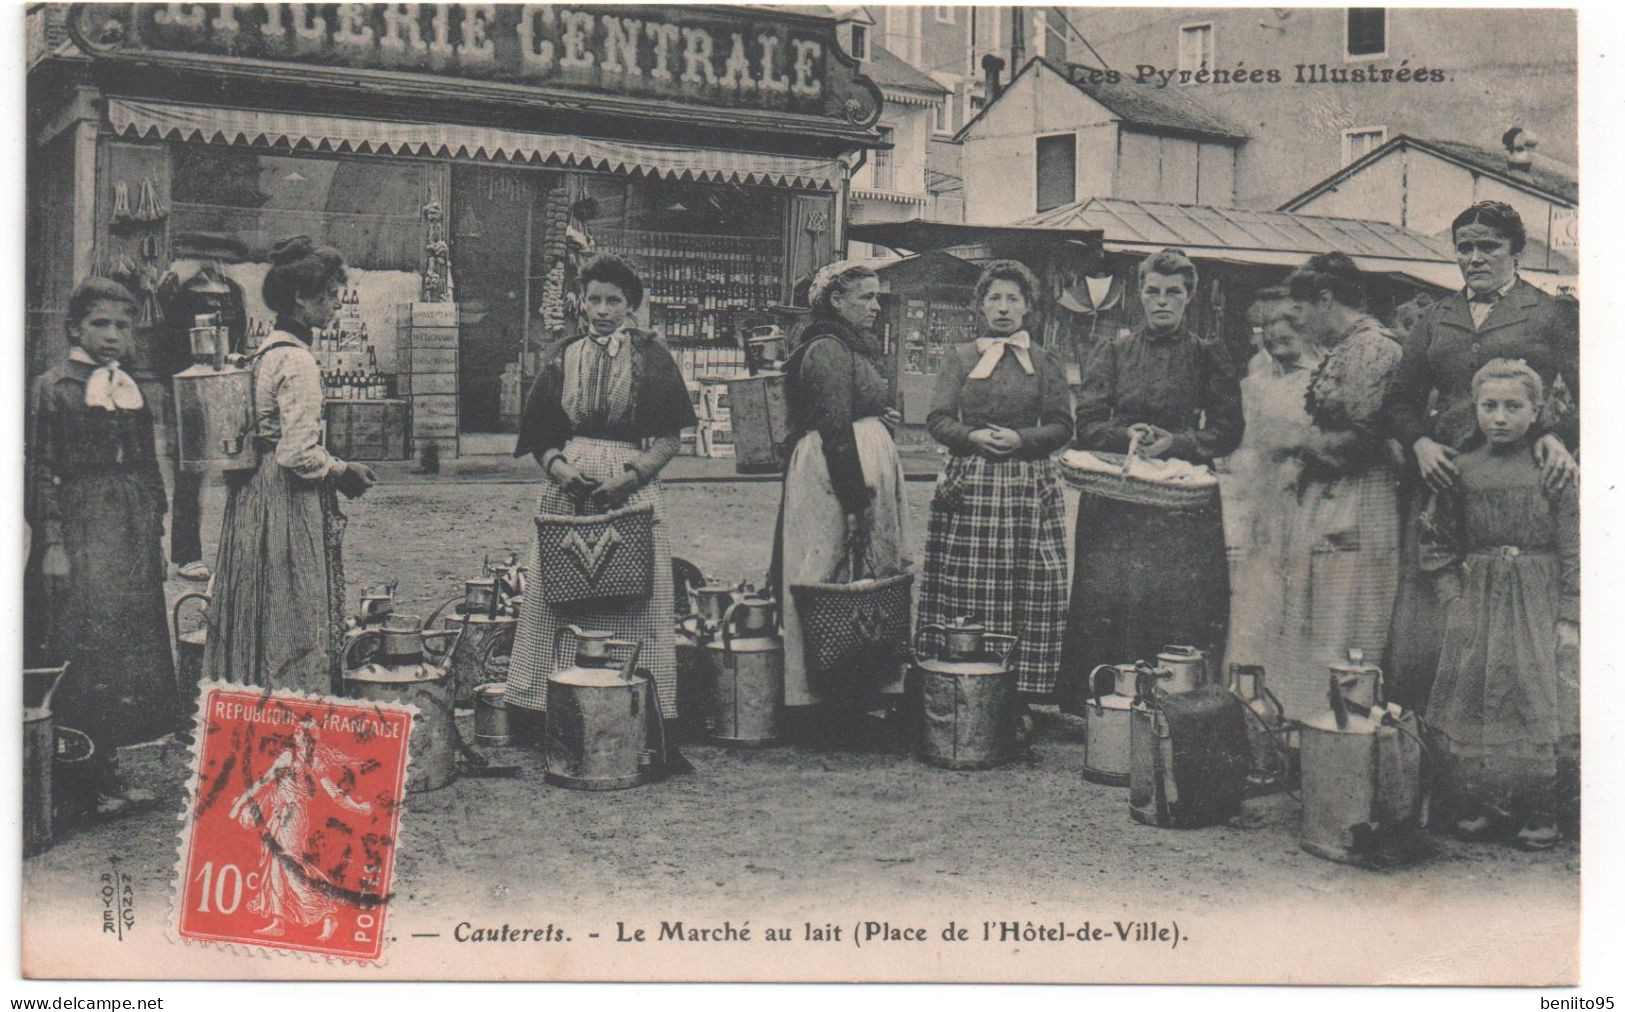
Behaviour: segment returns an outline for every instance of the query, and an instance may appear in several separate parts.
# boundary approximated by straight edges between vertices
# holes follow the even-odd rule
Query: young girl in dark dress
[[[1427,717],[1444,744],[1444,794],[1459,836],[1474,838],[1505,832],[1517,847],[1534,850],[1550,848],[1558,838],[1554,793],[1562,760],[1578,761],[1579,524],[1576,488],[1571,484],[1553,492],[1545,486],[1531,430],[1543,403],[1542,381],[1532,367],[1520,361],[1496,359],[1477,371],[1472,384],[1479,434],[1455,457],[1456,482],[1436,495],[1422,519],[1422,566],[1435,575],[1435,592],[1446,613],[1440,663],[1428,702]]]
[[[155,450],[153,413],[137,384],[118,364],[130,348],[136,302],[124,287],[108,279],[92,278],[80,284],[70,296],[66,327],[71,346],[66,361],[37,378],[32,391],[28,453],[30,486],[26,510],[33,540],[25,598],[26,652],[28,665],[67,665],[68,671],[52,702],[58,723],[86,732],[95,747],[95,810],[105,817],[154,798],[150,791],[126,787],[117,772],[117,747],[152,740],[175,728],[178,700],[164,602],[165,565],[160,545],[167,502]]]

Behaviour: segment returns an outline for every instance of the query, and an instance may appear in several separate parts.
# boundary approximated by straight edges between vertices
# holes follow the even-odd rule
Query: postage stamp
[[[193,760],[176,872],[173,932],[179,939],[374,963],[381,960],[395,859],[398,847],[413,708],[264,690],[225,683],[207,683],[203,691],[194,731]]]

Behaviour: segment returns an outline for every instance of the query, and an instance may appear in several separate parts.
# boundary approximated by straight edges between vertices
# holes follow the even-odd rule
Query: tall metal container
[[[714,714],[713,694],[720,674],[721,656],[708,648],[715,640],[728,609],[738,596],[737,590],[729,585],[699,582],[688,589],[693,612],[686,611],[677,617],[675,632],[676,662],[676,705],[679,733],[685,740],[697,740],[704,737]]]
[[[347,644],[345,655],[344,694],[350,698],[380,702],[411,704],[418,708],[410,731],[407,792],[431,791],[447,785],[455,777],[458,749],[453,707],[451,673],[445,665],[425,660],[425,641],[459,636],[458,630],[423,630],[421,615],[391,615],[380,628],[367,630]]]
[[[517,616],[508,614],[468,613],[460,616],[453,628],[460,627],[461,633],[453,645],[448,661],[452,678],[454,702],[457,707],[466,708],[474,706],[476,689],[488,683],[506,681],[518,621]]]
[[[712,707],[707,736],[714,743],[736,747],[761,747],[777,743],[782,735],[781,721],[784,702],[784,647],[776,629],[777,605],[769,599],[746,596],[729,605],[720,624],[719,635],[707,645],[715,680],[710,694]]]
[[[934,656],[915,650],[915,665],[920,674],[923,714],[920,755],[928,764],[955,770],[990,769],[1012,761],[1019,756],[1018,739],[1019,705],[1016,693],[1017,676],[1008,663],[1019,642],[1016,636],[987,632],[985,627],[962,618],[949,625],[928,624],[916,633],[916,644],[933,630],[942,633],[942,645]]]
[[[1255,665],[1231,664],[1229,691],[1247,706],[1249,715],[1247,725],[1248,740],[1252,763],[1248,778],[1250,792],[1256,794],[1269,793],[1281,785],[1285,772],[1284,753],[1287,731],[1283,705],[1267,685],[1264,667]]]
[[[176,672],[180,699],[188,713],[195,712],[200,696],[200,686],[203,668],[203,658],[207,637],[207,607],[211,598],[201,591],[181,594],[172,608],[172,624],[176,655]],[[202,609],[200,615],[205,620],[183,632],[181,626],[181,613],[184,604],[201,601]]]
[[[189,473],[222,473],[255,469],[259,459],[251,437],[255,422],[254,411],[253,369],[227,360],[229,334],[216,316],[198,318],[199,325],[190,330],[194,364],[173,378],[179,449],[179,469]]]
[[[23,855],[31,856],[49,849],[53,842],[53,769],[56,747],[56,732],[51,706],[51,699],[65,672],[65,668],[24,670],[25,692],[23,718]]]
[[[650,706],[658,707],[652,678],[636,669],[641,643],[613,639],[611,633],[586,631],[566,624],[556,635],[554,657],[567,634],[575,638],[575,663],[549,677],[544,732],[545,779],[550,783],[574,789],[600,791],[630,788],[647,782],[653,772],[656,756],[649,737]],[[627,656],[618,666],[611,654],[622,650]]]
[[[728,381],[730,407],[735,443],[735,465],[737,473],[775,473],[783,471],[787,463],[790,426],[784,374],[778,371],[764,370],[752,376],[733,378]]]
[[[1129,785],[1131,714],[1136,669],[1133,664],[1099,665],[1090,675],[1091,696],[1084,709],[1085,735],[1082,775],[1089,781],[1109,786],[1125,787]]]

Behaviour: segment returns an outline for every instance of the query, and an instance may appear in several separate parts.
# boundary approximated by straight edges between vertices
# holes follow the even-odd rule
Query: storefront
[[[157,346],[179,322],[165,316],[173,287],[214,271],[240,289],[249,344],[271,323],[258,297],[268,248],[285,235],[306,234],[341,249],[352,269],[344,310],[316,349],[338,398],[404,404],[412,437],[456,454],[466,433],[510,431],[543,347],[572,328],[571,271],[584,250],[615,250],[633,259],[649,284],[642,322],[663,336],[692,374],[734,361],[739,321],[787,298],[792,286],[840,249],[848,164],[874,140],[881,95],[837,44],[831,19],[753,8],[359,4],[132,4],[41,7],[47,52],[30,63],[31,176],[29,242],[30,370],[37,371],[61,352],[60,311],[75,280],[94,272],[124,279],[143,299],[138,376],[159,383]]]

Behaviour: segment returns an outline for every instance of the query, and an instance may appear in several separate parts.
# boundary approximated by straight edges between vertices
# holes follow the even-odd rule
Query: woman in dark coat
[[[117,747],[151,740],[175,729],[178,701],[164,601],[165,565],[160,544],[167,503],[156,455],[152,411],[133,379],[120,368],[119,360],[129,351],[136,305],[129,292],[116,282],[95,277],[80,284],[70,296],[65,329],[72,346],[66,361],[38,378],[33,387],[28,443],[29,489],[26,514],[33,533],[25,599],[26,664],[69,666],[52,702],[57,722],[86,732],[97,750],[95,810],[112,816],[135,802],[152,801],[151,792],[125,786],[114,761]]]
[[[1229,597],[1226,558],[1220,508],[1175,509],[1127,503],[1086,493],[1081,496],[1076,527],[1074,573],[1062,661],[1062,706],[1075,713],[1081,706],[1086,675],[1097,665],[1152,659],[1167,644],[1190,644],[1214,653],[1223,646]],[[1077,446],[1082,449],[1125,453],[1137,435],[1139,452],[1147,458],[1174,458],[1203,465],[1234,450],[1241,438],[1243,421],[1237,377],[1223,344],[1199,338],[1185,325],[1185,312],[1197,280],[1196,268],[1180,250],[1166,249],[1146,259],[1139,268],[1140,297],[1146,313],[1145,323],[1130,335],[1101,340],[1089,358],[1075,404]]]
[[[566,623],[641,642],[640,665],[652,674],[664,717],[675,717],[675,649],[670,532],[658,475],[680,450],[680,432],[697,422],[682,376],[670,353],[648,334],[633,326],[633,314],[643,300],[643,284],[630,263],[605,253],[584,264],[579,279],[588,330],[553,347],[530,393],[514,455],[532,454],[546,473],[536,512],[551,515],[601,514],[628,507],[654,507],[654,579],[650,597],[565,606],[549,604],[540,592],[527,594],[520,616],[507,682],[506,703],[515,709],[527,738],[534,738],[546,706],[546,679],[572,659],[554,657],[556,632]],[[529,562],[531,573],[541,572],[540,542],[533,538]]]
[[[1415,461],[1403,493],[1406,517],[1401,562],[1402,576],[1390,641],[1389,676],[1396,697],[1408,706],[1424,705],[1438,663],[1443,617],[1430,583],[1421,576],[1418,564],[1418,520],[1427,490],[1444,491],[1455,487],[1457,472],[1454,458],[1476,430],[1471,383],[1476,371],[1495,358],[1522,360],[1535,370],[1546,390],[1546,403],[1532,439],[1533,452],[1549,491],[1558,491],[1577,476],[1579,367],[1578,312],[1572,300],[1556,300],[1518,277],[1517,266],[1526,241],[1524,225],[1513,207],[1489,200],[1469,206],[1452,222],[1452,236],[1465,286],[1426,309],[1405,340],[1403,355],[1385,412],[1388,431]],[[1430,396],[1437,394],[1434,412],[1429,414]]]
[[[808,293],[813,312],[786,367],[792,448],[784,480],[781,513],[769,583],[776,587],[782,607],[785,644],[785,705],[805,708],[825,702],[861,703],[877,694],[896,695],[903,689],[900,665],[861,674],[856,682],[833,686],[808,669],[802,620],[790,586],[805,583],[842,583],[854,581],[847,546],[861,544],[865,576],[884,577],[901,573],[910,566],[904,538],[903,470],[889,427],[897,422],[882,369],[882,348],[871,330],[879,312],[877,275],[864,265],[843,261],[828,265],[816,273]]]
[[[989,263],[976,283],[976,302],[989,335],[954,347],[942,366],[927,424],[932,436],[950,451],[932,501],[918,624],[944,624],[965,616],[977,616],[990,632],[1019,635],[1020,643],[1011,659],[1021,692],[1033,700],[1047,699],[1055,687],[1066,615],[1067,575],[1063,497],[1051,454],[1069,443],[1073,427],[1068,386],[1057,361],[1032,341],[1023,326],[1038,303],[1039,283],[1030,270],[1016,261]]]

